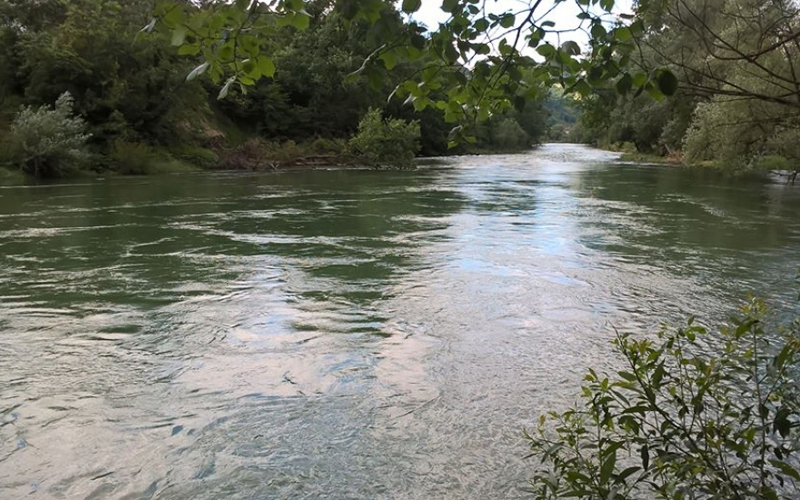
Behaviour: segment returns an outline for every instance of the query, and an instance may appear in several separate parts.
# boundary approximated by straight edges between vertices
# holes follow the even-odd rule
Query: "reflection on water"
[[[456,158],[448,166],[409,172],[329,171],[127,179],[0,189],[0,498],[177,499],[297,498],[436,499],[524,498],[525,448],[519,432],[544,410],[569,402],[587,366],[613,366],[608,343],[611,327],[649,330],[692,311],[712,322],[727,315],[746,291],[768,294],[788,307],[793,275],[800,258],[800,190],[673,169],[614,164],[614,156],[582,147],[551,145],[529,155]]]

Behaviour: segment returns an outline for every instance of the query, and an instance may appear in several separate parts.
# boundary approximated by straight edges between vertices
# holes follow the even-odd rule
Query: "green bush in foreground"
[[[576,498],[597,499],[772,499],[800,497],[797,428],[800,424],[796,377],[800,355],[800,321],[795,320],[778,331],[767,331],[762,321],[765,307],[755,299],[732,324],[717,335],[706,335],[706,329],[690,320],[685,328],[663,330],[656,340],[639,340],[620,334],[613,343],[628,367],[609,378],[589,370],[580,403],[566,412],[541,417],[537,431],[526,434],[532,453],[540,462],[531,482],[536,499]]]
[[[357,134],[350,140],[353,148],[375,166],[387,166],[404,168],[413,166],[415,156],[420,148],[420,125],[417,121],[409,122],[398,119],[382,119],[380,110],[370,109],[360,122]]]
[[[57,99],[54,108],[43,106],[35,110],[30,107],[24,107],[14,120],[11,126],[9,141],[12,162],[20,167],[27,173],[37,177],[59,177],[67,175],[76,169],[89,158],[86,142],[89,137],[86,124],[82,118],[74,116],[73,109],[74,99],[66,92]]]

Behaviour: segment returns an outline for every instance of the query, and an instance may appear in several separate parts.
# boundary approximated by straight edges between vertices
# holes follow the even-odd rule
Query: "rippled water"
[[[528,471],[521,431],[543,411],[570,402],[587,367],[613,366],[608,340],[613,327],[646,331],[691,312],[711,322],[728,315],[747,291],[765,294],[788,309],[800,255],[800,189],[668,168],[615,164],[614,155],[576,146],[550,145],[528,155],[456,158],[448,165],[409,172],[325,171],[123,179],[0,189],[0,498],[83,499],[522,499]]]

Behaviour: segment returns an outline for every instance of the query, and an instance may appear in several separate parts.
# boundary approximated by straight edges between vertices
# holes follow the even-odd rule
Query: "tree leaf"
[[[548,43],[537,47],[536,52],[544,57],[549,58],[553,56],[556,52],[555,47]]]
[[[443,0],[441,10],[448,13],[454,13],[458,10],[459,4],[459,0]]]
[[[218,98],[220,100],[224,99],[228,94],[230,90],[231,86],[232,86],[236,79],[235,77],[230,77],[226,82],[222,88],[219,93]]]
[[[580,46],[575,42],[570,40],[562,44],[561,49],[568,54],[572,56],[579,55],[581,52]]]
[[[591,29],[591,34],[593,39],[597,40],[605,38],[607,32],[605,28],[600,24],[594,24]]]
[[[178,49],[178,55],[196,55],[200,53],[200,46],[197,44],[182,44]]]
[[[209,66],[209,62],[204,62],[191,71],[186,77],[186,81],[191,81],[195,79],[199,76],[203,74],[207,70]]]
[[[663,69],[658,72],[656,80],[659,89],[665,96],[673,96],[677,91],[679,84],[677,77],[672,72],[667,69]]]
[[[184,18],[184,11],[179,5],[175,4],[169,9],[163,17],[162,21],[167,28],[174,28],[178,26],[183,22]]]
[[[274,76],[276,70],[274,62],[270,57],[264,55],[260,55],[257,60],[257,67],[261,75],[271,78]]]
[[[310,24],[310,16],[303,12],[289,12],[282,16],[277,18],[277,25],[280,27],[292,27],[299,30],[306,30]]]
[[[392,70],[397,64],[397,58],[396,54],[392,51],[387,51],[380,54],[380,58],[384,63],[385,69]]]
[[[402,5],[402,10],[407,13],[411,13],[415,12],[419,10],[421,6],[421,0],[403,0]]]
[[[187,30],[185,26],[181,25],[175,28],[172,32],[171,41],[172,46],[179,46],[183,44],[186,36]]]
[[[604,456],[601,466],[600,477],[600,482],[604,484],[608,483],[614,470],[616,463],[616,449],[612,449],[611,451]]]
[[[625,42],[632,39],[633,36],[631,30],[627,27],[621,27],[613,30],[612,34],[614,38],[621,42]]]
[[[500,19],[500,23],[501,27],[506,28],[511,28],[515,23],[515,17],[514,15],[510,13],[505,13]]]
[[[782,471],[786,475],[792,478],[796,481],[800,482],[800,473],[793,467],[785,462],[778,460],[771,459],[769,462],[771,464]]]

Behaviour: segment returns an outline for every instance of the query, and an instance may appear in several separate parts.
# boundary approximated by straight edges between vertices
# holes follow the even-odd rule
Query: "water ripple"
[[[542,412],[570,402],[587,367],[614,368],[608,340],[614,329],[652,332],[664,320],[678,320],[691,311],[710,324],[725,317],[747,290],[771,295],[778,305],[791,303],[790,283],[800,254],[800,191],[781,186],[720,178],[678,169],[619,164],[616,155],[578,146],[550,145],[530,154],[450,158],[447,165],[408,172],[324,171],[107,180],[89,183],[3,188],[0,204],[0,498],[173,499],[261,498],[446,499],[525,498],[526,450],[519,432]]]

